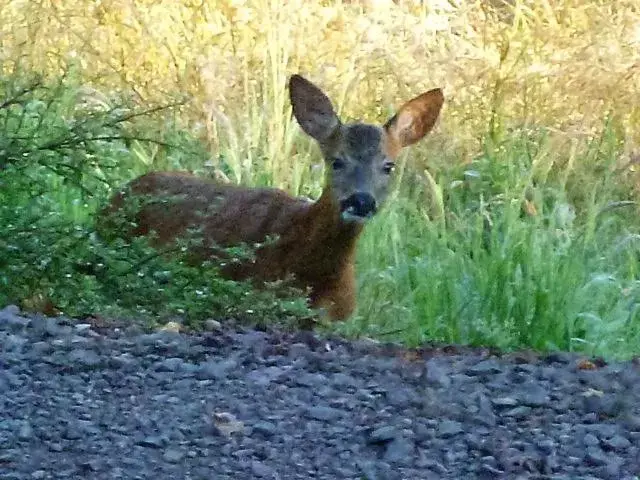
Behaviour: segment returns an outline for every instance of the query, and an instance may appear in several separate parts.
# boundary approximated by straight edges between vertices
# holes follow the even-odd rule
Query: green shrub
[[[189,165],[202,151],[199,143],[170,126],[171,106],[162,106],[141,110],[110,100],[98,101],[97,91],[89,98],[73,79],[63,78],[57,82],[44,82],[38,79],[14,76],[0,79],[0,129],[4,132],[0,139],[0,222],[3,232],[0,242],[0,304],[17,303],[38,308],[45,300],[67,315],[77,316],[92,314],[132,315],[149,319],[182,317],[193,325],[209,317],[234,317],[256,322],[275,321],[309,314],[303,301],[287,296],[276,298],[273,291],[253,292],[250,285],[220,279],[214,265],[189,266],[179,248],[170,258],[151,248],[145,238],[127,244],[121,241],[106,244],[94,231],[95,212],[107,199],[113,188],[151,166],[173,168]],[[162,152],[150,162],[147,151],[158,151]]]
[[[637,206],[631,199],[631,188],[613,173],[621,144],[606,121],[601,132],[573,159],[562,158],[566,151],[549,152],[545,132],[513,131],[497,143],[487,142],[484,152],[466,166],[445,170],[438,183],[443,187],[444,223],[429,217],[429,205],[424,203],[424,194],[398,195],[384,214],[380,215],[366,232],[358,252],[360,291],[359,315],[342,329],[348,333],[363,332],[416,344],[429,340],[518,348],[578,350],[597,354],[628,356],[637,351],[640,340],[638,261],[640,257]]]

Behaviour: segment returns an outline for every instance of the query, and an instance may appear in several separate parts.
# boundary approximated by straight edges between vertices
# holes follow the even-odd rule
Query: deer
[[[130,199],[151,196],[162,201],[144,203],[133,215],[131,226],[120,233],[126,238],[151,235],[155,246],[173,245],[192,228],[200,229],[203,242],[189,251],[197,261],[213,260],[221,264],[220,273],[224,278],[253,281],[257,286],[289,278],[295,286],[306,292],[309,307],[321,312],[332,321],[343,321],[351,316],[356,306],[356,283],[355,258],[357,241],[365,225],[381,208],[389,193],[396,160],[402,149],[418,142],[434,127],[445,99],[441,88],[431,89],[408,101],[382,126],[355,121],[343,124],[329,99],[321,89],[297,73],[288,78],[289,96],[293,114],[302,131],[317,142],[325,163],[325,177],[322,193],[316,201],[292,196],[281,189],[246,187],[220,183],[185,172],[171,171],[147,173],[133,180],[113,196],[99,216],[106,219],[123,210]],[[250,261],[222,263],[219,249],[242,244],[259,245]]]

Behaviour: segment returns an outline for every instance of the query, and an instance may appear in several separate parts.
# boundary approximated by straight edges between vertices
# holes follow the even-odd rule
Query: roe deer
[[[220,269],[225,277],[235,279],[252,279],[259,282],[279,280],[292,275],[296,286],[309,290],[310,307],[325,309],[331,320],[345,320],[355,309],[355,273],[354,262],[356,242],[365,222],[377,212],[387,195],[394,161],[401,149],[422,139],[434,126],[444,100],[441,89],[433,89],[409,101],[382,127],[357,122],[342,124],[329,99],[320,89],[300,75],[293,75],[289,82],[289,93],[294,115],[303,131],[317,141],[326,162],[326,178],[323,192],[316,202],[293,197],[279,189],[251,188],[217,184],[185,173],[169,172],[152,172],[135,179],[122,191],[116,194],[101,215],[104,219],[123,208],[128,196],[139,197],[151,195],[164,200],[149,203],[140,207],[132,220],[136,226],[124,234],[130,237],[155,232],[157,245],[169,244],[195,227],[200,227],[204,244],[191,252],[196,259],[221,259],[212,248],[264,242],[268,236],[276,236],[273,242],[264,244],[257,249],[253,260],[240,265],[230,263]]]

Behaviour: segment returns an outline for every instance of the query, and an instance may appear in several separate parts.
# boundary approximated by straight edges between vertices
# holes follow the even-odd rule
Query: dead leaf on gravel
[[[158,330],[163,331],[165,331],[178,333],[180,332],[182,327],[179,323],[172,321],[170,321],[165,324]]]
[[[234,415],[228,412],[216,412],[212,414],[214,426],[220,431],[220,433],[229,438],[232,434],[237,433],[244,433],[244,423],[236,419]]]
[[[422,358],[420,354],[416,351],[412,350],[408,350],[401,353],[401,359],[407,363],[411,363],[416,362],[422,360]]]
[[[52,301],[47,295],[40,293],[36,293],[28,297],[22,298],[21,305],[22,309],[28,311],[41,313],[47,316],[59,316],[62,312],[54,305]]]
[[[598,368],[596,364],[593,362],[587,359],[580,359],[577,364],[577,368],[581,370],[594,370]]]
[[[591,397],[595,396],[600,397],[604,396],[604,392],[596,389],[590,388],[580,394],[585,397]]]

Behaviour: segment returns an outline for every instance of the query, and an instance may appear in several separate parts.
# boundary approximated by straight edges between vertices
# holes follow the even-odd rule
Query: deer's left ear
[[[293,113],[303,131],[316,140],[321,143],[327,141],[340,125],[340,121],[335,112],[330,100],[319,88],[309,81],[299,75],[295,74],[290,77],[289,84],[290,99],[293,109]]]
[[[439,114],[444,101],[444,97],[441,89],[434,89],[420,95],[405,103],[391,119],[386,123],[384,127],[388,135],[401,147],[406,147],[422,139],[434,126]]]

